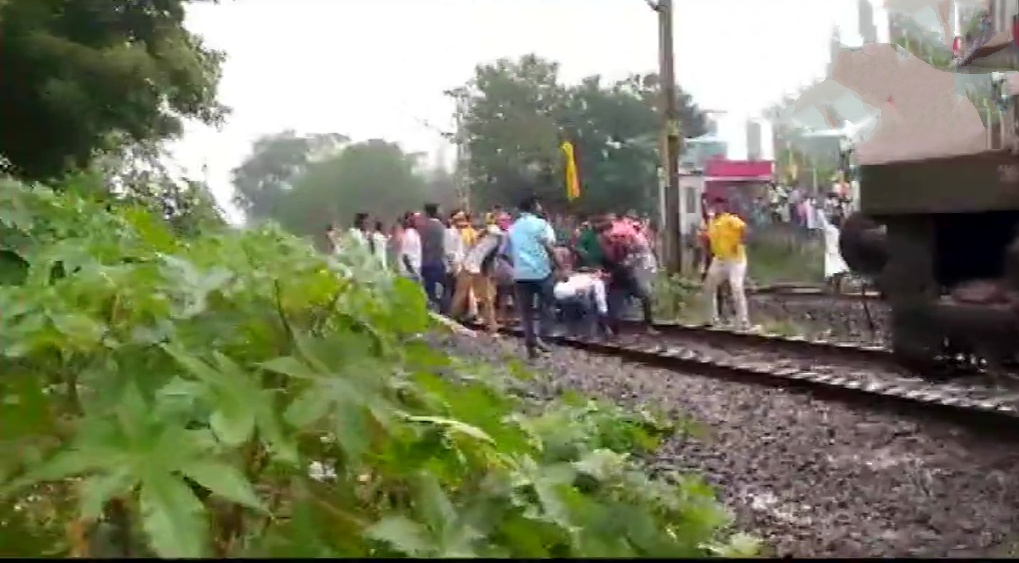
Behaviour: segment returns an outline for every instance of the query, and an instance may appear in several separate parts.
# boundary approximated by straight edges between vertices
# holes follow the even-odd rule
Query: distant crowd
[[[815,196],[807,189],[800,187],[791,187],[780,184],[770,186],[765,196],[758,199],[752,213],[752,224],[785,223],[796,225],[807,230],[823,230],[823,218],[838,224],[850,213],[854,203],[850,194],[839,186],[834,186],[822,197]]]

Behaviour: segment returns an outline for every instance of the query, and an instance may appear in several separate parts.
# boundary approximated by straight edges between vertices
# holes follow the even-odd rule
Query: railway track
[[[880,300],[880,293],[871,290],[863,291],[847,291],[839,293],[832,292],[821,286],[796,284],[776,284],[748,288],[748,295],[757,296],[772,296],[784,298],[809,298],[853,301],[874,300]]]
[[[811,340],[756,333],[744,333],[678,324],[658,324],[659,335],[647,335],[634,330],[638,324],[627,320],[619,337],[609,341],[575,336],[555,336],[549,342],[554,345],[570,347],[691,374],[799,390],[827,395],[834,399],[892,403],[897,408],[911,407],[965,418],[967,422],[1019,423],[1019,389],[1006,390],[989,385],[977,376],[944,382],[931,381],[906,371],[895,363],[889,351],[880,347]],[[520,327],[507,327],[502,332],[517,337],[523,337]]]

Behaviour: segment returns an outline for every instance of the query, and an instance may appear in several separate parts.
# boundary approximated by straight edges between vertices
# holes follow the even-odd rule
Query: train
[[[1017,110],[1019,48],[1019,0],[998,0],[990,2],[979,22],[965,38],[954,43],[955,55],[952,72],[908,66],[899,52],[902,75],[880,92],[888,96],[879,128],[868,141],[855,146],[860,199],[858,211],[847,217],[841,230],[840,250],[850,269],[873,282],[889,305],[891,350],[899,362],[915,372],[935,379],[976,372],[1008,377],[1019,360],[1019,114]],[[953,91],[940,94],[942,76],[957,73],[982,73],[993,91],[985,108],[976,108]],[[879,66],[882,56],[876,48],[869,52],[873,61],[863,61],[853,52],[842,61],[843,84],[861,76],[881,75],[881,67],[866,75],[865,65]],[[911,94],[910,89],[924,91],[931,98],[944,98],[944,102],[927,101]],[[973,119],[973,108],[978,111],[979,128]],[[976,370],[962,369],[961,365],[978,366]],[[909,86],[908,80],[925,86]]]

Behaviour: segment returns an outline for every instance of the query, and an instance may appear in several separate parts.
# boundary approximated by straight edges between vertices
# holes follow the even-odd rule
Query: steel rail
[[[879,293],[873,291],[859,292],[847,292],[835,293],[820,287],[761,287],[748,290],[747,296],[769,296],[789,298],[814,298],[849,301],[880,301],[881,297]]]
[[[865,381],[851,375],[815,372],[808,369],[750,360],[742,361],[727,354],[714,354],[682,345],[676,341],[640,343],[634,344],[571,336],[556,336],[547,340],[550,344],[578,349],[688,374],[830,395],[837,400],[865,400],[871,405],[877,401],[893,403],[898,407],[920,407],[926,412],[937,411],[942,415],[960,415],[970,422],[981,420],[1006,421],[1012,424],[1019,422],[1019,394],[1002,394],[988,387],[962,387],[952,382],[935,382],[920,378]],[[772,352],[777,348],[801,353],[838,354],[848,353],[857,359],[885,361],[892,355],[879,347],[856,346],[750,333],[739,333],[680,325],[657,325],[675,336],[701,340],[727,339],[744,344],[752,343]],[[500,332],[520,338],[523,334],[519,327],[503,327]],[[991,396],[973,397],[983,393]]]
[[[744,332],[682,323],[655,323],[654,327],[665,335],[682,337],[709,343],[729,343],[741,345],[766,346],[772,349],[785,350],[795,353],[815,353],[832,356],[891,364],[895,362],[890,350],[881,346],[849,343],[819,339],[812,340],[799,336],[793,336],[753,331]],[[628,330],[642,326],[641,322],[628,319],[621,322]]]

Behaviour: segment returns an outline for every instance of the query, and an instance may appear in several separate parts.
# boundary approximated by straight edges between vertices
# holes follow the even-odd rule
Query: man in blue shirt
[[[525,335],[525,344],[529,358],[548,352],[548,348],[540,341],[535,333],[535,301],[542,335],[546,336],[551,332],[553,320],[552,314],[554,275],[562,270],[557,261],[554,249],[554,235],[550,224],[539,216],[541,208],[536,198],[529,197],[520,204],[520,216],[509,229],[505,251],[513,269],[515,303],[519,312]]]

